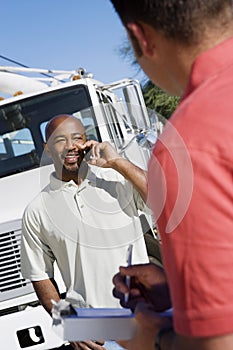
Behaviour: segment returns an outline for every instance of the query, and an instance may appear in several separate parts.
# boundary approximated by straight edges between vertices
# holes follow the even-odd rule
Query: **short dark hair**
[[[233,17],[233,11],[232,0],[110,0],[122,21],[125,26],[130,22],[134,22],[141,21],[150,25],[156,30],[162,33],[167,39],[173,39],[182,44],[191,45],[199,42],[206,27],[211,24],[215,27],[219,24],[221,28],[232,21]]]

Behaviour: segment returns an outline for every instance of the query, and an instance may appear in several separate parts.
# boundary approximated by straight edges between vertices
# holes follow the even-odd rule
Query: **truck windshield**
[[[15,103],[11,103],[0,106],[0,177],[3,177],[31,169],[40,166],[41,158],[43,153],[44,133],[46,123],[54,116],[60,114],[71,114],[77,116],[83,123],[87,131],[87,135],[90,134],[92,138],[100,139],[93,108],[91,108],[91,99],[87,88],[84,84],[75,86],[59,89],[31,97],[27,98],[23,97]]]

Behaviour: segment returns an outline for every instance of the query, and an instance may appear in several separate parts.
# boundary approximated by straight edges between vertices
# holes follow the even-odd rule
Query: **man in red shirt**
[[[139,64],[154,83],[169,93],[182,96],[179,106],[167,124],[153,151],[148,170],[148,199],[157,221],[162,243],[162,251],[165,273],[154,266],[145,265],[119,269],[121,273],[114,277],[116,292],[127,292],[127,287],[122,282],[122,276],[129,275],[137,279],[132,281],[131,299],[144,298],[147,303],[137,305],[135,313],[138,324],[138,331],[127,347],[134,350],[150,349],[197,350],[233,350],[233,279],[231,271],[233,264],[233,131],[232,123],[233,109],[233,6],[231,0],[191,0],[187,1],[161,0],[111,0],[128,32]],[[168,282],[173,310],[173,320],[161,316],[155,311],[161,311],[159,304],[161,289],[166,287]],[[168,301],[162,305],[170,306]]]

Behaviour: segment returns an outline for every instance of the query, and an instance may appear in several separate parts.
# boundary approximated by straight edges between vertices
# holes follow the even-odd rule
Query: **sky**
[[[144,76],[141,70],[141,72],[131,64],[130,60],[124,59],[119,52],[120,48],[126,39],[126,33],[124,28],[110,1],[105,0],[3,0],[1,4],[0,20],[1,44],[0,55],[4,56],[27,66],[34,68],[73,70],[81,67],[93,74],[95,79],[108,83],[124,78],[133,78],[141,81]],[[0,65],[15,65],[0,58]]]

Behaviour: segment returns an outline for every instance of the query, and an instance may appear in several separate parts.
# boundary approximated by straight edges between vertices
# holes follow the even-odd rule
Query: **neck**
[[[201,43],[197,45],[188,47],[186,45],[185,47],[179,44],[168,42],[167,58],[169,62],[171,84],[173,88],[172,94],[179,96],[182,95],[188,83],[193,63],[198,56],[202,53],[218,45],[224,41],[233,37],[233,25],[230,25],[227,31],[225,27],[224,30],[214,30],[206,34],[202,39]]]
[[[85,179],[87,175],[88,170],[88,166],[86,162],[84,161],[82,161],[81,165],[75,170],[77,171],[70,171],[64,168],[62,168],[62,175],[60,170],[58,172],[56,168],[56,174],[57,178],[65,182],[68,182],[72,180],[79,186]]]

